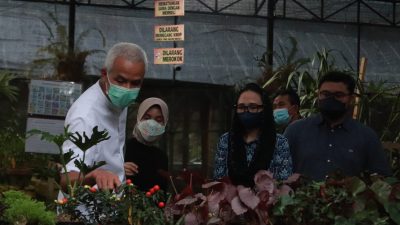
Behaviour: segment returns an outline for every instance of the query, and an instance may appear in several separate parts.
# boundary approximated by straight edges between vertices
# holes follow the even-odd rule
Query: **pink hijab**
[[[138,124],[141,120],[144,115],[152,106],[157,105],[161,108],[161,112],[163,116],[164,120],[164,126],[167,124],[169,116],[168,106],[167,105],[162,99],[153,97],[152,97],[145,99],[139,106],[139,107],[137,115],[137,120],[133,130],[133,136],[140,142],[144,144],[152,144],[146,141],[145,141],[137,127]]]

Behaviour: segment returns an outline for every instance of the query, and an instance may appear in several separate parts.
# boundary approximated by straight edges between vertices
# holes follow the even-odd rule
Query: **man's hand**
[[[138,173],[138,167],[135,163],[131,162],[125,162],[124,164],[125,174],[128,176],[132,176]]]
[[[99,189],[104,190],[112,190],[118,187],[121,183],[118,176],[113,173],[112,172],[100,169],[97,169],[87,174],[86,178],[91,178],[97,185]]]

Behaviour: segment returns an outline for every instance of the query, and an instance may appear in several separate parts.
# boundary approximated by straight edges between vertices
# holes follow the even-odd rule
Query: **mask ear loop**
[[[105,82],[106,84],[106,94],[108,95],[109,94],[109,90],[110,84],[111,83],[108,76],[108,72],[106,73],[107,81],[109,82]]]

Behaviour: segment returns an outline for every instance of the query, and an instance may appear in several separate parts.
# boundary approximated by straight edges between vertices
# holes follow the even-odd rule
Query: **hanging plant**
[[[45,26],[49,34],[48,43],[46,46],[39,48],[37,52],[40,57],[32,62],[30,73],[37,69],[42,69],[48,67],[54,71],[54,73],[51,77],[51,79],[68,81],[81,82],[83,81],[86,75],[85,67],[85,63],[88,56],[99,53],[105,53],[105,51],[97,49],[87,50],[82,49],[82,43],[92,32],[96,33],[101,37],[102,48],[105,47],[106,42],[102,31],[96,28],[87,29],[78,35],[73,52],[69,51],[68,40],[68,28],[59,22],[56,16],[52,13],[48,13],[51,23],[41,18],[40,19]]]

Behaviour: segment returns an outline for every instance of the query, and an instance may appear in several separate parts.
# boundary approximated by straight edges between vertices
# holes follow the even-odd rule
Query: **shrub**
[[[25,224],[51,225],[55,225],[55,213],[46,210],[46,208],[43,202],[39,202],[35,200],[31,199],[31,197],[19,191],[11,190],[3,193],[4,197],[3,196],[2,202],[6,207],[3,217],[5,221],[11,224]]]

